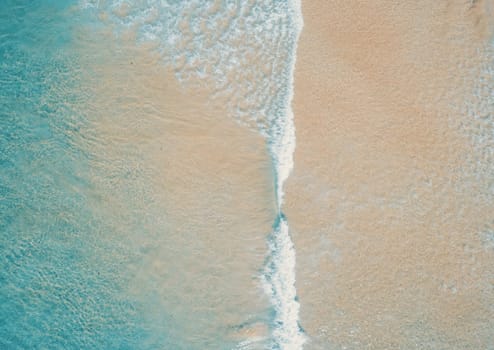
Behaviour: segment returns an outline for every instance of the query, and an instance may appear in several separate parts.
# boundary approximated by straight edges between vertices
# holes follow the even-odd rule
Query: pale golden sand
[[[297,252],[297,287],[301,303],[301,323],[311,338],[305,349],[489,349],[494,347],[494,252],[484,244],[482,235],[492,229],[494,206],[488,194],[491,179],[477,178],[469,167],[473,160],[486,163],[492,160],[476,150],[463,126],[473,122],[462,112],[479,66],[485,60],[478,51],[491,37],[494,4],[483,1],[411,1],[304,0],[302,4],[305,25],[298,48],[295,84],[294,110],[297,139],[294,171],[286,186],[286,211]]]

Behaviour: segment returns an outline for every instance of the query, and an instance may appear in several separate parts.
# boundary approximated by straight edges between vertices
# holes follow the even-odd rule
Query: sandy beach
[[[492,288],[494,253],[485,241],[492,235],[493,209],[489,171],[478,174],[471,164],[483,164],[485,170],[493,160],[485,145],[475,141],[485,124],[480,124],[464,111],[479,77],[492,87],[492,77],[482,76],[481,67],[490,64],[492,58],[484,48],[492,36],[493,2],[431,1],[324,1],[304,0],[302,4],[304,26],[297,52],[294,107],[297,141],[294,170],[286,185],[286,211],[297,252],[297,288],[301,303],[301,323],[311,339],[304,349],[487,349],[493,347],[494,294]],[[481,110],[475,103],[469,109]]]

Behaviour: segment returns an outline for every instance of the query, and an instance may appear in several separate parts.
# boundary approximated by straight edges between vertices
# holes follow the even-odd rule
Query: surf
[[[135,37],[136,44],[148,46],[161,57],[162,64],[171,70],[178,82],[186,86],[202,86],[212,90],[211,101],[225,104],[230,114],[238,123],[264,135],[273,170],[275,213],[273,228],[267,238],[268,250],[266,260],[259,277],[264,291],[268,297],[273,311],[268,342],[272,349],[301,350],[306,337],[299,323],[299,305],[295,284],[296,252],[290,236],[288,220],[283,213],[284,184],[293,169],[293,155],[295,148],[295,129],[291,104],[293,96],[293,75],[295,67],[297,43],[303,24],[300,0],[275,1],[211,2],[198,1],[178,2],[164,2],[149,0],[136,4],[119,1],[112,1],[105,4],[95,0],[82,0],[82,7],[90,11],[96,11],[103,20],[111,26],[116,37]]]

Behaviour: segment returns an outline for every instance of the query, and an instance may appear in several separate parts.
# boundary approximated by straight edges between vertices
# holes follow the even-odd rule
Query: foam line
[[[272,333],[273,349],[288,350],[299,350],[303,348],[306,338],[302,329],[299,324],[299,313],[300,305],[298,301],[295,285],[295,276],[296,256],[294,246],[290,236],[288,222],[282,211],[282,207],[284,194],[283,187],[293,168],[293,155],[295,148],[295,135],[294,118],[291,106],[294,88],[293,79],[296,57],[296,44],[303,26],[301,11],[301,4],[299,0],[294,0],[290,2],[296,38],[291,58],[288,82],[290,88],[286,100],[285,112],[282,118],[277,118],[269,137],[269,150],[272,157],[275,169],[275,187],[278,210],[278,214],[269,239],[269,254],[264,273],[264,287],[271,300],[275,310],[274,324]]]

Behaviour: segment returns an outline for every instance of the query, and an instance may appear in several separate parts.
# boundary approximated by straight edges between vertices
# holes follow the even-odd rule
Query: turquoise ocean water
[[[1,305],[0,348],[5,349],[83,349],[109,348],[138,349],[151,330],[143,323],[137,304],[122,294],[126,281],[122,267],[133,256],[132,247],[117,244],[108,238],[112,232],[111,222],[89,204],[97,194],[89,178],[88,165],[91,156],[80,147],[78,139],[91,136],[79,134],[85,123],[85,94],[79,88],[81,67],[71,49],[74,27],[79,18],[69,15],[70,1],[5,1],[0,6],[0,78],[2,82],[0,90],[0,154],[1,164],[0,187],[1,276],[0,291]],[[153,348],[165,343],[165,332],[151,344],[141,348]]]
[[[298,322],[298,302],[294,285],[295,255],[288,231],[288,224],[282,212],[283,184],[290,172],[295,139],[290,105],[296,42],[301,28],[300,6],[297,2],[259,1],[255,2],[215,1],[34,1],[4,0],[0,7],[0,349],[300,349],[304,341],[303,331]],[[256,262],[246,268],[258,286],[248,296],[261,300],[255,308],[246,304],[240,291],[222,295],[224,281],[203,288],[195,283],[203,276],[215,275],[207,263],[196,272],[187,269],[199,244],[190,231],[194,224],[171,222],[164,213],[173,205],[162,203],[153,186],[152,176],[157,172],[146,164],[146,151],[158,144],[156,131],[164,126],[143,113],[138,121],[131,119],[138,107],[127,108],[125,102],[114,108],[116,101],[126,99],[126,89],[131,79],[119,64],[135,59],[125,56],[134,49],[144,50],[158,58],[158,64],[173,72],[172,77],[178,84],[205,87],[214,92],[208,98],[224,100],[230,118],[265,138],[267,154],[272,166],[275,208],[271,220],[273,231],[257,232],[265,240],[263,253],[256,252]],[[115,68],[120,73],[111,82],[119,93],[110,99],[96,93],[102,71]],[[262,323],[268,330],[266,335],[231,336],[232,329],[239,331]],[[157,262],[173,267],[168,274],[161,273]],[[97,130],[100,125],[112,125],[112,132]],[[142,273],[150,265],[155,266],[154,272]],[[215,218],[200,217],[204,223]],[[210,306],[212,297],[219,306]],[[224,291],[237,290],[230,286]]]

